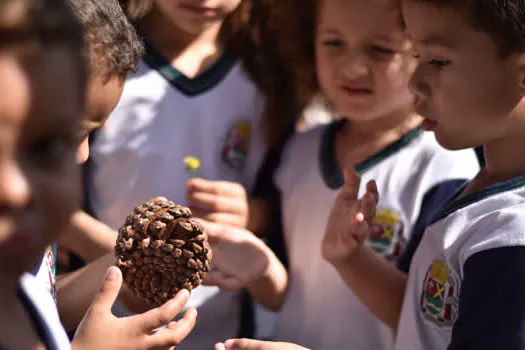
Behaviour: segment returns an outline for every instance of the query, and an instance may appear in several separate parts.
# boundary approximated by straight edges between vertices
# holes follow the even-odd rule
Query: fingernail
[[[118,274],[117,271],[115,267],[110,267],[107,272],[106,277],[106,279],[111,280],[112,280],[116,279]]]
[[[234,341],[233,339],[228,339],[230,340],[227,340],[224,342],[225,346],[229,346],[233,345]]]
[[[364,221],[364,215],[361,213],[357,213],[355,217],[357,222],[361,222]]]

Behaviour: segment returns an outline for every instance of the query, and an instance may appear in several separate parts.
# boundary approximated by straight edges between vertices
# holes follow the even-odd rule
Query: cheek
[[[324,93],[329,95],[335,80],[336,71],[335,67],[338,66],[334,64],[334,59],[326,52],[322,49],[318,48],[316,51],[316,72],[318,81],[320,86]]]
[[[38,197],[40,202],[35,205],[39,205],[43,208],[46,236],[49,241],[54,241],[64,231],[69,222],[71,215],[80,208],[81,194],[81,189],[80,168],[72,163],[71,165],[61,170],[60,174],[53,174],[53,176],[42,177],[39,181],[42,195]]]
[[[413,95],[410,91],[408,85],[411,77],[415,70],[416,64],[411,60],[407,62],[406,60],[394,60],[388,64],[380,65],[374,71],[374,75],[375,85],[377,89],[381,94],[381,98],[387,100],[392,100],[407,103],[413,99]]]

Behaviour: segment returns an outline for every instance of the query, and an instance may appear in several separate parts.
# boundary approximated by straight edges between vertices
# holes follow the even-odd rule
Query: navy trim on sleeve
[[[464,266],[464,276],[460,290],[459,313],[452,331],[452,340],[447,349],[452,350],[478,350],[491,349],[520,350],[525,349],[525,246],[510,246],[483,251],[468,258]]]
[[[418,247],[426,228],[431,221],[434,215],[457,191],[460,187],[467,183],[467,179],[455,179],[453,180],[448,180],[440,183],[431,188],[424,196],[418,218],[415,224],[406,247],[398,261],[397,266],[403,272],[408,273],[413,256]]]
[[[18,288],[17,293],[25,309],[28,314],[37,333],[40,339],[48,350],[53,350],[59,348],[51,332],[42,316],[32,301],[23,290],[22,288]]]

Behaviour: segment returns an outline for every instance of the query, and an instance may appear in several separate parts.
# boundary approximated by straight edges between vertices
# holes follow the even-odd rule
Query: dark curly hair
[[[117,0],[68,0],[71,7],[83,26],[85,34],[84,37],[86,49],[86,54],[90,63],[90,68],[94,74],[99,74],[108,79],[117,76],[123,78],[129,74],[135,72],[137,68],[139,60],[143,53],[143,45],[137,34],[133,25],[129,22]]]
[[[264,119],[265,132],[267,143],[270,147],[287,128],[297,120],[304,105],[287,65],[283,64],[283,56],[280,48],[276,46],[280,35],[281,13],[289,0],[243,0],[237,9],[224,20],[220,35],[227,48],[242,60],[244,68],[266,99]],[[119,0],[129,18],[135,23],[148,14],[154,3],[154,0]]]

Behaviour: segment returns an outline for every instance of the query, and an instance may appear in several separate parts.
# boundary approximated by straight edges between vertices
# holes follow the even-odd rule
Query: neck
[[[375,140],[384,138],[385,136],[394,134],[400,137],[421,124],[422,118],[413,111],[402,110],[390,114],[384,117],[368,121],[355,121],[353,120],[347,123],[347,128],[353,135],[359,135],[360,140],[361,139]]]
[[[1,273],[0,277],[1,281],[0,296],[0,310],[2,310],[1,314],[6,315],[6,316],[11,314],[11,312],[19,308],[20,302],[16,293],[18,285],[18,278],[13,278],[13,276],[7,276]]]
[[[214,23],[206,28],[202,31],[197,33],[190,33],[185,31],[174,23],[160,10],[154,7],[144,20],[140,23],[140,30],[147,40],[164,56],[171,59],[190,47],[200,47],[204,49],[216,49],[222,46],[219,39],[219,35],[221,27],[221,22]]]
[[[525,138],[521,133],[517,133],[511,137],[506,137],[505,139],[499,140],[489,143],[484,146],[484,150],[486,165],[482,172],[483,176],[487,179],[488,185],[509,180],[518,176],[525,175],[525,158],[523,155],[523,150],[525,147]]]

